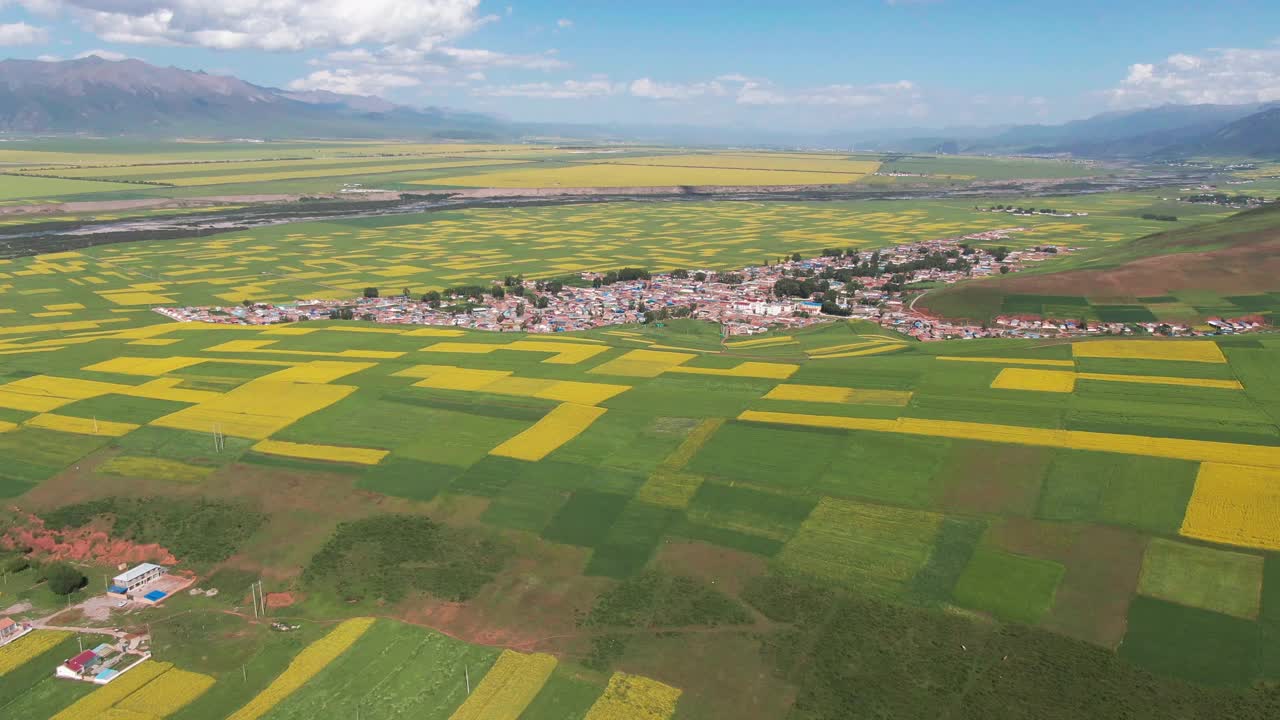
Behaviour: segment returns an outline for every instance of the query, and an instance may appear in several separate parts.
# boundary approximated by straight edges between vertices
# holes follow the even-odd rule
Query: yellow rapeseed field
[[[1225,363],[1226,359],[1221,352],[1216,343],[1210,341],[1188,340],[1097,340],[1075,343],[1072,346],[1074,356],[1078,358],[1108,358],[1162,360],[1213,363]]]
[[[1019,368],[1004,368],[991,384],[992,389],[1020,390],[1062,393],[1070,393],[1074,391],[1076,376],[1074,372],[1066,371]]]
[[[850,401],[854,392],[851,388],[832,386],[822,386],[795,384],[782,384],[775,386],[763,399],[843,404]]]
[[[615,672],[611,677],[605,691],[591,707],[584,720],[668,720],[674,713],[682,691],[652,679],[641,676]]]
[[[588,345],[560,342],[523,340],[505,344],[456,342],[439,342],[421,349],[424,352],[434,352],[476,354],[487,354],[497,350],[506,350],[545,353],[553,353],[552,357],[541,361],[550,364],[576,364],[609,350],[607,346]]]
[[[208,691],[215,681],[213,677],[189,671],[173,668],[153,680],[118,703],[116,709],[143,714],[152,718],[164,718],[176,712]]]
[[[116,392],[129,386],[85,380],[39,375],[19,379],[0,386],[0,408],[4,408],[35,412],[46,412],[76,401]]]
[[[599,374],[635,377],[655,377],[696,357],[696,354],[648,350],[630,351],[589,370],[590,374]]]
[[[754,347],[765,347],[775,345],[790,344],[795,342],[791,336],[774,336],[770,337],[735,341],[725,341],[724,346],[732,349]]]
[[[1280,551],[1280,469],[1207,462],[1201,465],[1180,531],[1183,536],[1227,544]]]
[[[147,660],[129,669],[106,685],[101,686],[78,700],[54,716],[49,720],[99,720],[116,704],[153,680],[170,670],[171,664]]]
[[[305,459],[369,465],[377,465],[390,451],[377,449],[297,443],[267,439],[260,441],[251,448],[255,451],[268,454]]]
[[[1086,372],[1076,373],[1076,379],[1116,382],[1210,388],[1236,390],[1244,389],[1242,385],[1238,380],[1182,377],[1109,374]]]
[[[523,164],[523,161],[509,160],[485,159],[479,160],[394,165],[392,164],[371,164],[341,168],[326,168],[322,167],[290,169],[264,173],[247,173],[165,178],[161,175],[159,181],[181,187],[241,183],[250,183],[293,179],[324,178],[354,175],[367,175],[415,171],[495,165]]]
[[[905,347],[904,343],[894,342],[890,342],[883,344],[877,344],[873,346],[862,349],[816,355],[810,353],[811,357],[818,359],[828,359],[856,357],[880,354],[897,351]]]
[[[862,173],[806,172],[802,171],[724,168],[623,165],[602,163],[552,167],[521,168],[481,174],[465,175],[419,181],[413,184],[505,188],[585,187],[722,186],[768,186],[849,184],[862,177]]]
[[[787,379],[799,369],[799,365],[778,363],[750,362],[744,362],[732,368],[704,368],[679,366],[670,368],[666,372],[734,377],[743,377],[769,379]]]
[[[607,411],[603,408],[565,402],[559,405],[532,426],[491,450],[488,454],[530,461],[538,461],[574,438],[586,429]]]
[[[884,343],[879,340],[865,340],[857,342],[840,344],[809,349],[805,352],[812,357],[820,356],[864,348],[879,346]]]
[[[938,356],[936,360],[943,361],[998,364],[1009,365],[1026,365],[1073,368],[1076,363],[1072,360],[1040,359],[1020,358],[980,357],[964,356]]]
[[[375,366],[377,363],[363,362],[337,361],[318,360],[304,363],[272,374],[271,378],[276,381],[282,381],[304,383],[326,384]]]
[[[188,367],[205,362],[203,358],[182,357],[152,358],[121,356],[82,368],[87,371],[158,377]]]
[[[451,716],[450,720],[517,720],[541,689],[557,665],[556,657],[545,654],[524,654],[505,649],[495,664],[465,701]]]
[[[283,382],[273,380],[274,374],[247,383],[210,400],[154,420],[151,425],[201,432],[211,432],[215,426],[227,435],[252,439],[264,439],[302,418],[337,402],[356,390],[353,386]]]
[[[212,468],[194,465],[157,457],[140,457],[121,455],[113,458],[99,467],[98,472],[137,478],[186,482],[197,482],[208,476],[213,470]]]
[[[322,638],[312,643],[298,654],[278,677],[245,705],[229,716],[226,720],[257,720],[298,689],[356,642],[375,622],[375,618],[356,618],[344,621]]]
[[[813,155],[800,156],[724,153],[701,153],[695,154],[630,157],[615,160],[609,159],[599,160],[594,162],[628,165],[716,168],[812,172],[854,173],[862,175],[875,172],[881,163],[873,160],[849,160],[839,156],[822,157]]]
[[[632,386],[601,383],[588,383],[573,381],[556,381],[546,388],[535,393],[533,397],[585,405],[594,405],[609,399],[621,393],[631,389]],[[496,384],[502,388],[503,380]]]
[[[742,420],[770,423],[895,433],[1085,450],[1170,458],[1201,462],[1234,463],[1270,468],[1280,468],[1280,447],[1096,432],[1063,430],[917,418],[901,418],[892,420],[747,410],[737,417]]]
[[[27,426],[70,433],[114,437],[121,437],[138,428],[135,424],[58,415],[46,413],[32,417],[23,423]]]
[[[38,630],[27,634],[17,640],[0,647],[0,676],[4,675],[56,646],[65,639],[70,636],[70,632]]]

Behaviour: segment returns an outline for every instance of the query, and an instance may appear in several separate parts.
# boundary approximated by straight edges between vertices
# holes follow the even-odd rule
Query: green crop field
[[[874,324],[837,321],[741,341],[694,320],[542,336],[337,320],[250,327],[169,322],[152,307],[352,297],[371,285],[389,295],[524,277],[546,279],[624,267],[724,270],[840,247],[867,251],[896,244],[1006,229],[983,246],[1072,248],[1021,275],[1031,279],[1224,248],[1268,223],[1221,208],[1177,203],[1161,190],[1051,197],[750,202],[698,199],[489,207],[284,224],[194,238],[105,244],[0,262],[0,609],[57,626],[149,632],[155,678],[129,694],[51,678],[53,666],[102,637],[77,630],[0,647],[0,717],[267,720],[332,717],[541,720],[1009,717],[1273,718],[1280,694],[1280,339],[1264,333],[1242,338],[916,341]],[[330,142],[100,144],[84,139],[13,142],[0,152],[15,203],[335,190],[348,182],[429,194],[447,186],[554,184],[566,176],[619,185],[695,176],[731,183],[783,178],[877,184],[1097,176],[1110,168],[1036,159],[620,148],[604,154],[547,147]],[[1132,321],[1226,307],[1274,313],[1271,291],[1182,288],[1102,294],[1049,286],[977,298],[1004,311]],[[217,594],[180,592],[142,611],[90,603],[122,561],[162,560]],[[2,226],[171,215],[192,207],[8,216]],[[66,596],[53,592],[53,561],[66,561],[87,577]],[[988,212],[993,203],[1056,209],[1072,217]]]
[[[1240,688],[1280,678],[1280,665],[1263,639],[1280,630],[1274,599],[1280,525],[1249,508],[1277,506],[1271,485],[1280,480],[1280,401],[1261,369],[1280,358],[1280,341],[1138,341],[905,343],[882,355],[829,358],[823,350],[887,331],[844,321],[797,332],[763,358],[751,347],[717,346],[699,323],[677,321],[620,335],[602,329],[543,341],[600,352],[554,364],[555,348],[484,354],[458,352],[458,343],[512,344],[522,337],[456,330],[434,337],[406,328],[335,322],[263,328],[168,324],[102,326],[7,338],[0,366],[4,494],[55,529],[103,524],[124,541],[160,544],[225,592],[218,599],[177,597],[148,619],[170,662],[216,679],[175,718],[225,718],[298,669],[289,663],[343,617],[378,614],[431,626],[470,643],[382,619],[262,717],[309,717],[328,707],[386,717],[450,717],[504,648],[555,654],[563,664],[523,697],[529,717],[583,717],[619,669],[683,690],[674,717],[777,716],[769,697],[794,696],[824,717],[846,716],[857,703],[845,687],[873,685],[886,707],[902,702],[924,661],[933,665],[929,704],[968,702],[966,674],[1006,655],[1031,659],[1053,652],[1063,673],[1108,674],[1106,692],[1117,695],[1151,686],[1179,702],[1234,703],[1240,717],[1264,717],[1265,692]],[[539,436],[546,456],[535,463],[494,454],[495,449],[539,423],[573,394],[604,412],[575,436]],[[301,634],[279,634],[223,613],[262,575],[267,591],[290,600],[270,612],[302,621]],[[682,362],[705,373],[634,377],[618,359],[654,345],[705,351]],[[671,633],[696,643],[698,657],[748,656],[711,673],[668,662]],[[1029,672],[991,691],[1032,713],[1046,678]],[[33,681],[13,708],[61,708],[78,700],[62,687]],[[37,613],[56,602],[27,570],[9,579]],[[1036,388],[1039,368],[1086,374],[1070,392]],[[429,375],[439,366],[510,373],[484,384]],[[761,671],[776,687],[752,699],[730,691]],[[838,674],[809,672],[836,651],[859,659]],[[776,387],[827,387],[806,400],[770,398]],[[736,375],[746,361],[773,364],[771,380]],[[995,381],[1009,367],[1023,372],[1018,390]],[[908,644],[886,649],[879,633],[907,634]],[[976,655],[950,655],[951,637]],[[47,283],[46,275],[22,275],[17,283]],[[1242,659],[1234,641],[1257,648]],[[211,652],[191,648],[213,636]]]
[[[1097,251],[1156,230],[1158,224],[1130,214],[1147,200],[1132,197],[1126,204],[1091,198],[1079,202],[1092,213],[1082,218],[1018,217],[975,211],[972,205],[951,202],[769,203],[676,202],[466,210],[313,223],[294,223],[202,239],[122,243],[0,262],[0,336],[88,329],[87,322],[111,329],[160,321],[149,309],[156,306],[237,305],[242,301],[289,301],[299,298],[342,298],[355,296],[368,286],[396,293],[407,287],[414,293],[467,284],[487,285],[509,275],[558,277],[631,265],[660,271],[679,268],[736,269],[793,254],[816,255],[829,246],[867,251],[898,243],[943,238],[1002,228],[1026,228],[1005,240],[983,243],[1014,248],[1049,243]],[[1205,221],[1216,216],[1206,215],[1188,222]]]

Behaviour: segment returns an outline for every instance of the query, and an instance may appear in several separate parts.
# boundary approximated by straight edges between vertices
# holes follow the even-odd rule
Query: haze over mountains
[[[486,114],[438,108],[411,108],[378,98],[321,91],[292,91],[255,85],[233,77],[154,66],[138,60],[113,61],[92,57],[58,62],[0,60],[0,131],[10,134],[82,134],[151,136],[204,135],[219,137],[387,137],[503,140],[532,136],[552,136],[693,144],[802,145],[914,152],[983,153],[1060,153],[1091,157],[1280,156],[1280,106],[1256,104],[1228,105],[1169,105],[1139,110],[1107,113],[1058,125],[999,125],[943,129],[903,128],[839,132],[816,135],[756,128],[718,128],[695,126],[609,126],[561,123],[523,123]]]

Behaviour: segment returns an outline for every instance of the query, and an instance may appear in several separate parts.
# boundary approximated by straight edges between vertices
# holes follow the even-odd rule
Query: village
[[[120,565],[118,574],[111,578],[101,594],[93,595],[76,605],[47,618],[28,620],[15,620],[10,617],[0,617],[0,648],[38,630],[62,631],[95,638],[96,645],[87,648],[82,640],[77,653],[49,670],[56,679],[99,685],[109,684],[152,657],[151,638],[148,632],[130,632],[117,628],[66,624],[61,617],[82,617],[90,621],[105,621],[113,615],[128,614],[158,605],[176,593],[193,585],[195,578],[189,573],[171,573],[168,566],[145,562],[131,567]],[[217,592],[192,589],[191,594]]]
[[[680,270],[651,275],[644,270],[624,269],[608,273],[586,272],[571,281],[537,281],[508,277],[501,285],[449,289],[415,298],[407,291],[387,297],[372,287],[357,299],[312,299],[280,304],[247,301],[237,306],[154,308],[159,313],[175,321],[246,325],[263,325],[327,319],[361,320],[381,323],[425,325],[502,332],[557,333],[628,324],[660,323],[671,318],[692,318],[721,324],[724,337],[759,334],[772,329],[795,329],[840,318],[864,319],[923,341],[991,337],[1014,338],[1149,334],[1180,336],[1249,332],[1263,327],[1255,321],[1214,319],[1205,327],[1159,322],[1089,322],[1005,316],[980,324],[940,319],[914,308],[914,300],[931,288],[973,278],[1017,272],[1068,253],[1072,248],[1050,245],[1018,250],[990,246],[1027,229],[1015,227],[900,245],[868,253],[830,248],[817,258],[783,257],[775,263],[732,271]]]

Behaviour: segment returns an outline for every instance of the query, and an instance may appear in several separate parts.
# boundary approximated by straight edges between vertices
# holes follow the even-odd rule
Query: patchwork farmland
[[[176,598],[147,617],[162,648],[158,678],[180,671],[206,677],[149,694],[199,694],[184,702],[78,692],[39,677],[0,708],[23,717],[80,717],[82,708],[122,708],[177,718],[292,718],[332,711],[376,717],[781,717],[792,704],[824,717],[854,717],[866,701],[911,718],[959,703],[1000,716],[1010,708],[1050,716],[1060,703],[1087,714],[1121,706],[1132,717],[1166,717],[1175,705],[1205,716],[1266,717],[1280,661],[1275,655],[1280,445],[1274,371],[1280,347],[1271,337],[1176,341],[1112,339],[1032,344],[1008,340],[916,344],[870,325],[844,322],[724,344],[710,326],[676,320],[664,326],[541,337],[317,321],[261,328],[184,324],[118,325],[9,336],[0,363],[2,494],[40,520],[14,520],[27,533],[99,522],[133,543],[160,543],[229,598]],[[250,580],[262,577],[268,597],[289,598],[271,613],[302,622],[300,634],[272,632],[242,616]],[[191,536],[175,518],[222,509],[244,518],[239,535]],[[390,620],[331,620],[374,615],[425,624],[475,645]],[[229,639],[212,655],[189,645],[210,632]],[[51,601],[37,583],[18,595],[39,608]],[[850,346],[884,348],[875,354],[849,354]]]
[[[1275,717],[1280,631],[1280,341],[1267,334],[1169,341],[1141,338],[918,342],[875,325],[842,320],[737,339],[688,319],[533,336],[361,321],[311,321],[253,327],[169,322],[152,308],[355,297],[374,287],[386,295],[501,282],[507,275],[580,283],[579,273],[625,268],[731,270],[832,248],[858,251],[1000,230],[973,243],[1018,250],[1053,244],[1073,251],[1019,268],[1011,283],[1140,255],[1176,213],[1178,236],[1216,237],[1230,208],[1181,203],[1165,190],[996,199],[713,201],[704,197],[483,207],[302,222],[161,241],[110,243],[0,261],[0,609],[30,633],[0,646],[0,718],[242,720],[336,717],[543,720],[774,718]],[[911,185],[931,194],[986,181],[1030,188],[1117,171],[1089,163],[1017,158],[356,142],[181,143],[102,151],[90,140],[38,140],[0,150],[0,205],[42,205],[0,217],[4,230],[250,209],[258,194],[326,195],[380,189],[424,195],[490,188],[827,185],[887,192]],[[1185,308],[1275,310],[1268,296],[1190,291],[1164,294],[1014,292],[980,300],[998,312],[1126,319]],[[144,638],[151,657],[102,686],[52,678],[53,667],[110,636]],[[119,564],[161,563],[184,588],[143,609],[102,600]],[[91,205],[63,211],[58,202],[202,198],[192,207]],[[58,569],[84,580],[54,592]]]
[[[1085,217],[1015,217],[978,211],[966,203],[885,202],[743,203],[703,202],[619,203],[456,211],[315,223],[296,223],[194,240],[114,244],[0,262],[0,333],[18,335],[98,328],[113,329],[161,321],[149,309],[158,306],[211,306],[311,298],[346,299],[371,286],[391,294],[407,287],[415,297],[428,290],[476,284],[486,287],[510,274],[545,279],[632,266],[656,271],[681,268],[733,270],[797,253],[811,257],[830,247],[872,250],[902,242],[943,238],[1005,228],[1025,228],[991,244],[1017,248],[1049,243],[1081,248],[1102,248],[1157,230],[1159,223],[1136,217],[1154,198],[1104,196],[1073,201]],[[1190,222],[1209,221],[1221,214],[1208,209]]]

